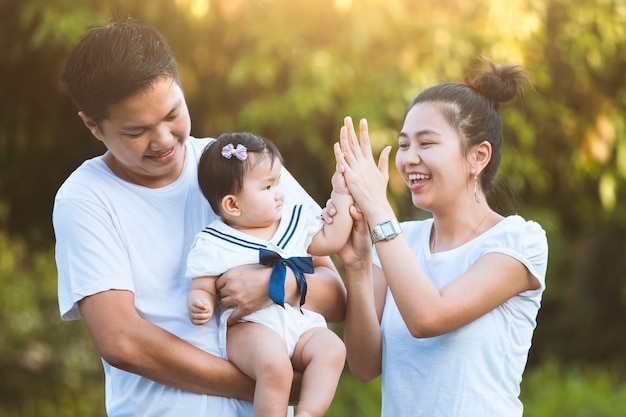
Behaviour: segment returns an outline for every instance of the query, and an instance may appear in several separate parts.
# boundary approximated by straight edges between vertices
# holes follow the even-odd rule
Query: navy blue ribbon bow
[[[292,257],[284,259],[277,253],[273,251],[260,248],[259,259],[260,264],[267,266],[271,266],[272,270],[270,278],[269,293],[270,298],[276,303],[284,307],[284,286],[287,266],[291,268],[296,278],[301,295],[300,302],[300,306],[304,305],[307,288],[307,284],[303,273],[314,273],[312,257]]]

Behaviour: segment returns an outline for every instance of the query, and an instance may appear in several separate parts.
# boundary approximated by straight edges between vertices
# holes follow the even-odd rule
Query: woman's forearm
[[[372,268],[370,264],[362,269],[346,268],[347,298],[346,319],[344,325],[344,340],[347,350],[347,358],[350,369],[353,374],[364,381],[368,381],[381,374],[382,342],[379,317],[376,306],[376,299],[372,276]]]

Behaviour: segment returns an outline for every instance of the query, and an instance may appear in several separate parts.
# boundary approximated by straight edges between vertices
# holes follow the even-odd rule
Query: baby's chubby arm
[[[192,323],[196,325],[204,325],[210,320],[215,310],[216,300],[216,284],[217,276],[205,276],[193,278],[190,290],[187,297],[187,305],[188,313]]]
[[[332,189],[330,199],[336,210],[336,213],[331,224],[324,222],[323,228],[314,236],[308,250],[311,255],[318,256],[324,256],[334,254],[344,247],[351,233],[353,221],[349,211],[354,202],[348,188],[344,177],[341,172],[335,171],[331,179]]]

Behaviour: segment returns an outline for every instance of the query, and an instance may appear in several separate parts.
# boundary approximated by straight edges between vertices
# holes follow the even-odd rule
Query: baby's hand
[[[337,171],[336,170],[331,179],[332,189],[335,192],[342,195],[350,195],[350,192],[343,174]]]
[[[209,301],[205,299],[196,299],[188,305],[189,315],[192,323],[196,325],[204,325],[209,321],[212,316],[213,312],[211,305]]]

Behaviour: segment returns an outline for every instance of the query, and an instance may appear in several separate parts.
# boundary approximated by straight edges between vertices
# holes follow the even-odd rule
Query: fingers
[[[228,326],[232,326],[236,324],[245,316],[251,313],[257,309],[252,309],[245,307],[235,306],[232,312],[228,318],[227,323]],[[270,303],[259,307],[259,309],[266,307],[271,304],[271,300]]]
[[[368,124],[366,118],[361,118],[359,125],[359,134],[361,151],[365,157],[373,159],[371,144],[369,139]]]
[[[334,220],[334,217],[337,213],[336,206],[335,208],[333,201],[332,203],[332,199],[328,199],[326,203],[326,206],[322,211],[321,217],[324,222],[328,224],[332,224]]]
[[[342,174],[345,170],[345,164],[344,155],[341,149],[341,147],[340,143],[335,143],[333,147],[333,149],[336,161],[336,171]]]
[[[225,309],[233,307],[237,305],[237,301],[232,297],[228,295],[226,295],[220,294],[219,302],[220,308]]]
[[[193,324],[197,325],[201,325],[205,324],[209,321],[212,316],[212,310],[210,307],[208,300],[200,299],[196,299],[191,303],[190,308],[190,318]]]
[[[204,318],[200,318],[190,317],[192,324],[197,325],[202,325],[206,324],[209,320],[210,319]]]
[[[192,304],[192,307],[197,311],[208,311],[209,309],[209,301],[205,299],[195,299]]]
[[[355,222],[357,222],[363,219],[364,217],[363,213],[360,211],[356,205],[351,205],[349,208],[349,212],[352,218]]]
[[[378,167],[379,171],[385,175],[387,178],[388,176],[389,158],[392,147],[390,146],[386,146],[382,151],[379,158]]]
[[[236,306],[228,318],[227,323],[228,326],[232,326],[236,324],[243,316],[244,315],[242,311],[238,308]]]
[[[354,156],[352,147],[349,136],[350,136],[348,125],[344,124],[340,130],[340,141],[339,139],[340,146],[339,150],[341,151],[341,160],[349,166],[350,162],[354,160]],[[348,123],[345,120],[344,123]],[[344,119],[348,120],[349,118]]]
[[[354,222],[353,225],[355,231],[361,234],[367,234],[368,232],[367,223],[366,223],[364,214],[359,210],[357,206],[353,205],[350,208],[350,214]]]
[[[221,291],[227,283],[227,280],[228,282],[226,275],[228,274],[221,274],[223,275],[219,276],[215,282],[216,288],[219,294],[220,291],[221,293]]]
[[[329,213],[328,209],[324,208],[320,217],[326,224],[330,225],[334,222],[334,218],[333,215],[329,214]]]
[[[346,129],[346,133],[347,133],[346,137],[349,148],[352,153],[357,154],[360,150],[360,146],[353,123],[352,118],[348,116],[348,117],[344,118],[344,126]]]
[[[344,153],[343,157],[348,165],[357,158],[361,156],[366,159],[373,160],[373,156],[371,144],[369,136],[368,124],[365,118],[361,119],[359,123],[359,135],[357,136],[351,116],[344,117],[344,124],[340,131],[340,150]]]

